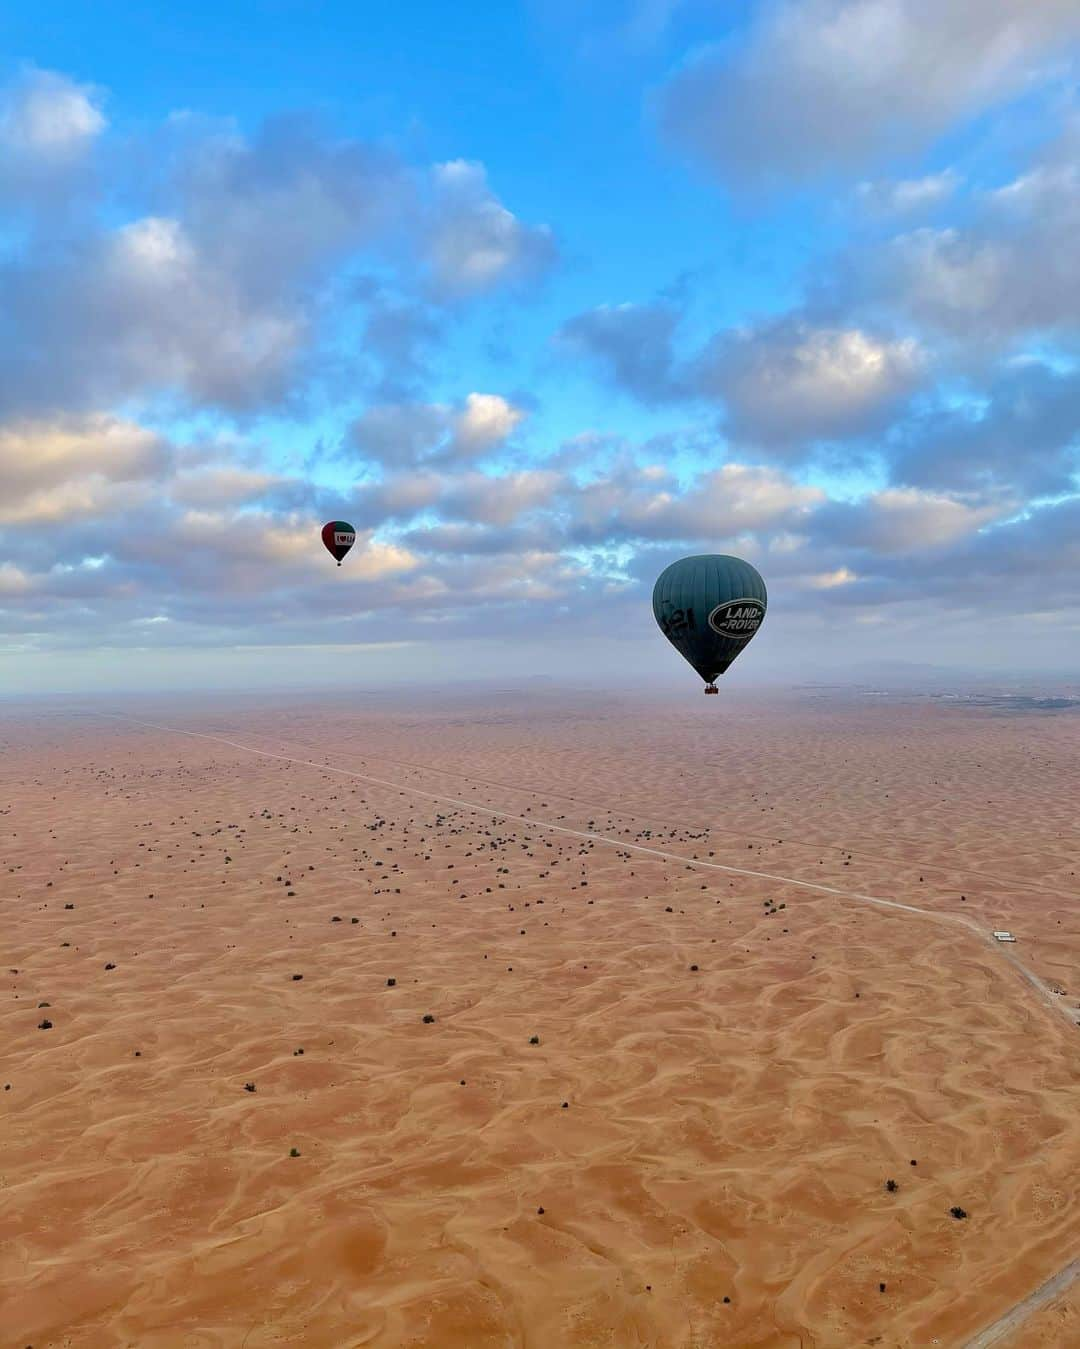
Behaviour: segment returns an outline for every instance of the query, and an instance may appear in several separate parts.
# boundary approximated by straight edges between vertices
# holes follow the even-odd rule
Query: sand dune
[[[4,963],[0,1282],[5,1344],[89,1346],[621,1346],[833,1349],[962,1345],[1079,1252],[1080,1034],[988,944],[950,923],[628,850],[622,843],[874,895],[1018,933],[1021,959],[1073,1009],[1080,1004],[1076,809],[1080,718],[742,695],[670,702],[452,695],[440,708],[384,699],[323,699],[298,705],[147,704],[109,709],[383,779],[380,785],[194,737],[88,716],[10,710],[0,721]],[[1064,1299],[1033,1320],[1031,1345],[1075,1345],[1075,1304]],[[492,815],[494,809],[614,840],[585,840]]]

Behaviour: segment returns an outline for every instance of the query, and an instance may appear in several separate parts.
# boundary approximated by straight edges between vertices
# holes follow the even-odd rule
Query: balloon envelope
[[[728,668],[760,627],[767,607],[767,591],[762,577],[751,564],[728,555],[697,555],[681,559],[667,567],[656,581],[653,594],[653,610],[657,623],[670,642],[709,685]]]
[[[349,523],[342,521],[332,521],[325,524],[321,532],[322,542],[340,566],[341,561],[347,554],[355,542],[355,530]]]

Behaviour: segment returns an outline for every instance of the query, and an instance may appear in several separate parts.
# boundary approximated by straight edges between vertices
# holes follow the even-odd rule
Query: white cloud
[[[436,290],[452,299],[485,291],[505,282],[536,275],[552,264],[555,254],[554,237],[547,226],[527,227],[505,207],[491,191],[483,164],[457,159],[437,166],[432,175],[435,194],[434,213],[428,241],[428,255]]]
[[[169,451],[157,435],[136,424],[105,415],[29,421],[0,426],[0,523],[43,523],[77,515],[112,514],[142,498],[141,484],[164,474],[170,461]]]
[[[1015,95],[1046,74],[1080,36],[1080,9],[1073,0],[781,0],[761,6],[747,39],[708,50],[678,73],[665,91],[661,112],[669,134],[727,178],[749,180],[774,177],[803,178],[860,164],[882,151],[913,148],[935,137],[952,123]]]
[[[974,533],[988,523],[1008,513],[1008,506],[976,506],[946,495],[912,489],[892,489],[877,493],[869,499],[868,510],[871,520],[869,533],[870,545],[880,552],[912,552],[943,547]]]
[[[437,465],[481,456],[505,442],[525,417],[525,412],[500,395],[473,392],[467,395],[463,405],[404,403],[378,405],[368,409],[352,424],[347,440],[363,456],[393,467],[424,464]]]
[[[1015,509],[1015,503],[977,504],[960,497],[912,488],[890,488],[873,494],[857,504],[831,504],[822,511],[815,522],[819,542],[827,542],[831,547],[856,548],[881,557],[910,557],[936,553],[953,548],[976,536],[983,527],[1008,515]]]
[[[881,339],[858,328],[821,328],[788,318],[722,335],[715,339],[701,360],[699,379],[703,390],[726,401],[732,437],[762,446],[807,445],[817,440],[864,434],[881,426],[916,385],[922,366],[921,352],[913,339]]]
[[[460,518],[492,525],[506,525],[521,515],[549,503],[566,481],[561,475],[547,470],[525,470],[495,476],[473,473],[454,479],[442,499],[444,508]]]
[[[182,226],[177,220],[157,217],[147,217],[130,223],[117,230],[112,241],[113,255],[119,268],[127,274],[144,278],[150,284],[172,285],[187,279],[195,261],[194,249],[186,238]]]
[[[467,395],[465,407],[456,419],[455,438],[462,447],[477,452],[485,451],[505,441],[525,417],[524,411],[514,406],[500,395],[473,393]]]
[[[430,302],[434,294],[457,301],[539,272],[555,257],[550,232],[519,220],[491,193],[482,164],[455,161],[437,168],[409,167],[375,145],[322,136],[303,118],[280,118],[247,136],[200,119],[186,119],[122,154],[97,156],[92,174],[74,150],[97,139],[105,124],[90,91],[54,76],[38,75],[8,93],[0,131],[0,202],[46,213],[50,228],[28,232],[0,270],[0,324],[6,360],[0,365],[0,418],[158,398],[244,414],[299,403],[318,385],[401,388],[401,376],[416,378],[418,350],[440,331]],[[357,302],[367,304],[367,331],[328,352],[319,342],[341,337],[336,325],[355,318]],[[357,276],[387,274],[391,305]],[[138,156],[154,157],[155,173],[142,174]],[[87,194],[76,212],[67,200],[78,188]]]
[[[8,562],[2,562],[0,566],[0,596],[13,596],[22,594],[29,590],[31,585],[30,579],[22,569]]]
[[[849,288],[853,294],[877,293],[932,327],[975,342],[1006,340],[1022,331],[1076,330],[1080,299],[1080,122],[1075,122],[1032,168],[1005,186],[975,199],[970,217],[963,226],[919,229],[899,235],[881,250],[876,248],[856,264]]]
[[[936,206],[952,197],[960,185],[960,175],[951,168],[938,173],[911,180],[885,180],[860,183],[856,191],[858,201],[867,210],[880,215],[910,214]]]
[[[176,502],[192,506],[215,506],[223,503],[232,504],[258,499],[284,480],[276,475],[236,466],[207,467],[179,474],[171,485],[171,497]]]
[[[368,540],[363,545],[358,556],[353,560],[351,553],[349,574],[358,580],[369,581],[399,575],[413,571],[420,565],[419,559],[407,549],[396,545]]]
[[[0,107],[0,139],[12,151],[25,156],[43,156],[49,159],[66,158],[79,153],[103,131],[107,124],[99,105],[99,94],[93,87],[76,83],[59,74],[42,70],[31,70],[10,90]]]
[[[847,567],[839,567],[832,571],[821,573],[815,573],[802,578],[802,584],[807,588],[817,590],[829,590],[841,586],[849,585],[858,580],[857,574]]]
[[[577,491],[573,496],[571,534],[584,542],[631,539],[661,539],[720,542],[746,532],[783,529],[824,500],[822,491],[795,483],[787,475],[770,468],[734,463],[700,475],[682,491],[670,476],[663,486],[654,476],[643,478],[636,470],[598,480]]]

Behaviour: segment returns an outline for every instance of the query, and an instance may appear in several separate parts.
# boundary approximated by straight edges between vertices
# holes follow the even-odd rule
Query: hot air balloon
[[[321,532],[322,541],[327,549],[336,560],[338,566],[354,544],[356,535],[352,525],[343,521],[332,521],[325,524]]]
[[[714,680],[726,671],[757,631],[766,613],[767,593],[763,579],[751,564],[728,555],[697,555],[680,559],[666,568],[657,579],[653,593],[653,613],[664,635],[706,682],[705,694],[718,694]]]

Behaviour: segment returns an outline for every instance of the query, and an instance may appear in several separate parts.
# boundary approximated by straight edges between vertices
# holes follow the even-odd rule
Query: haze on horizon
[[[165,7],[70,0],[44,24],[38,6],[15,4],[5,18],[0,103],[0,684],[5,693],[338,682],[525,677],[694,681],[655,631],[648,603],[653,577],[682,553],[724,550],[753,561],[770,586],[768,622],[732,678],[744,684],[912,662],[951,670],[1070,673],[1080,657],[1080,117],[1076,89],[1080,10],[1072,0],[810,0],[729,6],[671,0],[579,7],[565,3],[357,6],[339,0]],[[334,517],[356,524],[358,543],[339,572],[319,546],[318,526]]]

